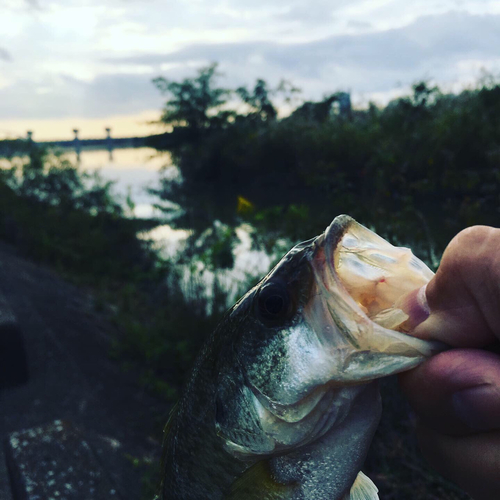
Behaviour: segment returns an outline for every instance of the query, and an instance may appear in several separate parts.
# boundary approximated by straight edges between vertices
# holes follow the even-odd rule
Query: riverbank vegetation
[[[137,231],[150,227],[152,222],[124,218],[124,209],[110,194],[110,183],[81,172],[65,158],[25,141],[16,141],[16,156],[6,157],[2,160],[4,169],[0,169],[0,238],[15,245],[29,257],[48,263],[60,271],[79,276],[80,280],[93,284],[97,277],[112,280],[128,280],[151,267],[151,261],[143,245],[136,237]],[[119,259],[112,260],[111,256],[119,252]]]
[[[188,241],[177,258],[165,258],[138,234],[163,222],[161,218],[149,221],[125,217],[124,205],[110,195],[110,183],[85,175],[63,158],[26,141],[2,142],[0,148],[7,160],[0,172],[0,239],[17,246],[27,256],[49,264],[66,275],[95,290],[96,309],[108,315],[119,331],[111,354],[125,366],[139,367],[146,388],[175,401],[201,343],[216,325],[228,304],[227,274],[233,266],[241,227],[251,236],[254,249],[266,250],[274,259],[296,242],[318,235],[338,213],[348,213],[394,243],[407,245],[434,268],[448,241],[463,228],[477,223],[498,226],[500,203],[500,86],[491,79],[458,94],[447,94],[427,82],[416,83],[410,94],[381,107],[371,104],[362,110],[346,106],[345,93],[335,92],[318,101],[300,102],[298,89],[284,81],[274,89],[261,79],[251,88],[226,89],[219,86],[216,65],[201,69],[197,76],[176,83],[159,77],[154,83],[167,99],[162,119],[168,132],[151,138],[149,145],[171,154],[180,176],[161,174],[154,192],[170,226],[188,231]],[[367,464],[381,491],[381,498],[466,499],[465,495],[430,471],[417,453],[407,406],[389,381],[384,391],[387,409]],[[237,288],[243,293],[257,277],[250,274],[247,282],[239,282]],[[292,112],[281,118],[278,103],[287,103]],[[207,286],[206,270],[212,278]]]
[[[457,94],[446,94],[426,81],[415,84],[410,95],[395,100],[382,108],[370,103],[366,109],[356,109],[342,114],[335,106],[339,93],[334,93],[317,102],[306,102],[296,107],[288,117],[279,119],[271,97],[280,90],[272,91],[260,80],[252,91],[237,89],[233,92],[218,88],[214,66],[200,71],[198,78],[175,84],[161,80],[159,86],[170,97],[162,120],[181,138],[171,150],[175,163],[181,171],[182,183],[173,184],[167,179],[157,194],[177,203],[184,209],[174,224],[203,233],[216,219],[234,228],[243,219],[250,221],[258,237],[269,236],[268,244],[284,236],[296,241],[317,235],[337,213],[348,213],[392,240],[409,245],[434,265],[449,240],[462,228],[474,224],[497,224],[499,215],[500,117],[500,87],[493,81],[486,81],[477,87]],[[242,96],[248,112],[231,113],[226,110],[236,96]],[[178,120],[182,113],[208,116],[206,121]],[[235,210],[241,197],[250,202],[245,213]],[[198,96],[201,88],[206,95],[217,94],[218,100]]]

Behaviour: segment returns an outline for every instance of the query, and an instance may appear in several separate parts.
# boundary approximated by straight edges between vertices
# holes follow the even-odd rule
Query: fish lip
[[[326,262],[336,278],[337,281],[341,281],[337,277],[337,273],[335,267],[335,252],[342,239],[352,225],[356,223],[355,219],[347,215],[341,214],[334,218],[332,222],[325,231],[324,234],[323,246],[325,254]]]
[[[405,345],[409,352],[403,356],[409,361],[404,368],[392,370],[392,373],[413,367],[427,357],[442,351],[447,347],[435,341],[422,340],[402,332],[386,328],[379,325],[366,315],[348,291],[337,271],[339,252],[338,252],[342,239],[353,226],[361,225],[354,219],[347,215],[338,215],[316,242],[316,250],[314,254],[313,263],[324,299],[326,304],[332,304],[335,309],[340,305],[339,314],[343,315],[347,310],[351,316],[350,326],[356,324],[360,326],[352,329],[354,335],[348,333],[352,330],[338,314],[334,322],[341,331],[346,340],[351,344],[352,352],[345,360],[346,365],[345,369],[347,373],[347,365],[351,364],[351,360],[368,351],[379,352],[382,356],[385,351],[379,351],[371,339],[382,338]],[[363,331],[371,333],[361,341],[359,334]],[[385,354],[394,355],[398,354],[388,349]],[[412,366],[410,362],[411,358],[415,360]],[[371,378],[379,378],[380,374]]]
[[[325,270],[336,283],[338,287],[344,290],[345,294],[349,295],[337,273],[336,266],[336,252],[343,238],[352,226],[358,224],[355,219],[346,214],[342,214],[335,217],[331,223],[321,235],[316,238],[315,242],[315,250],[313,260],[316,261],[316,265],[322,262],[327,265]]]
[[[348,215],[343,214],[336,216],[332,222],[325,231],[325,244],[330,248],[335,249],[338,245],[342,238],[348,230],[352,224],[356,222],[353,218]]]

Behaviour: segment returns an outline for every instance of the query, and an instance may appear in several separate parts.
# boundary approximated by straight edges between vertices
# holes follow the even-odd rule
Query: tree
[[[413,92],[413,96],[411,96],[411,100],[414,106],[419,107],[425,107],[436,102],[436,98],[440,96],[440,89],[436,86],[431,87],[427,81],[421,81],[412,85]]]
[[[274,120],[277,116],[277,111],[269,97],[271,93],[267,86],[267,84],[263,79],[258,79],[251,94],[246,87],[239,87],[236,91],[237,93],[244,102],[251,107],[252,111],[251,115],[257,116],[264,121]]]
[[[227,124],[234,115],[233,111],[222,109],[232,91],[223,88],[215,87],[215,78],[220,75],[216,72],[217,64],[215,63],[207,67],[200,69],[196,78],[187,78],[179,82],[170,81],[162,77],[157,78],[152,81],[162,93],[169,97],[165,104],[161,120],[164,124],[172,126],[176,129],[180,128],[187,129],[196,135],[209,129],[220,128]]]
[[[237,88],[236,92],[243,101],[251,108],[251,112],[246,117],[254,118],[256,117],[265,122],[276,120],[278,114],[275,104],[271,101],[270,96],[281,95],[284,102],[289,104],[294,98],[297,93],[300,93],[300,89],[294,86],[289,82],[285,80],[281,81],[276,89],[269,89],[267,83],[262,79],[257,79],[252,93],[244,86]]]

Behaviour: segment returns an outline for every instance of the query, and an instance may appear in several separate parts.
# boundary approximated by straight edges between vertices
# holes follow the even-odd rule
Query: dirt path
[[[166,420],[168,409],[166,404],[144,393],[135,381],[134,375],[123,373],[116,362],[108,358],[111,326],[92,312],[92,297],[63,280],[54,273],[17,256],[13,248],[0,243],[0,291],[7,300],[17,319],[24,338],[28,359],[29,381],[25,386],[0,390],[0,436],[3,442],[10,432],[47,424],[57,419],[65,419],[86,430],[86,438],[97,450],[98,458],[111,475],[123,499],[140,499],[142,472],[134,467],[129,457],[152,457],[156,460],[159,455],[159,423]],[[9,486],[2,455],[0,462],[0,498],[10,499]],[[114,441],[100,439],[99,435],[106,436]],[[112,443],[103,447],[103,442]]]

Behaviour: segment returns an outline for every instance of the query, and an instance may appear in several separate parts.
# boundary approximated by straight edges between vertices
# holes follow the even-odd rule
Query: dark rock
[[[8,387],[13,387],[27,383],[28,379],[28,372],[26,354],[22,333],[20,329],[16,318],[6,299],[0,292],[0,389]]]
[[[117,489],[93,450],[84,437],[84,433],[68,421],[57,420],[48,425],[11,433],[6,441],[6,457],[14,498],[21,500],[37,500],[54,499],[67,500],[120,499]]]
[[[40,427],[58,419],[73,422],[79,428],[85,430],[84,439],[123,499],[136,500],[146,496],[157,481],[156,464],[160,462],[162,430],[170,409],[170,404],[148,393],[138,382],[139,374],[132,368],[125,372],[120,368],[120,363],[109,356],[112,342],[116,337],[116,329],[106,314],[95,312],[95,298],[90,292],[67,282],[51,270],[22,258],[16,248],[0,243],[0,292],[5,296],[22,332],[28,360],[29,379],[26,384],[0,390],[0,443],[8,440],[13,432]],[[4,447],[0,445],[0,500],[10,500],[11,485],[4,467]],[[146,476],[150,478],[147,491],[143,484]]]

